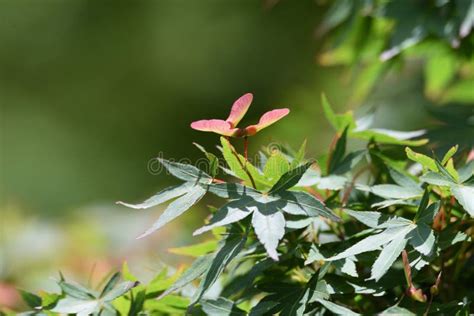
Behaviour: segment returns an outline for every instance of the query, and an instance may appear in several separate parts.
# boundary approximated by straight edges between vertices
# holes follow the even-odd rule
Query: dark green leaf
[[[435,237],[433,232],[429,226],[424,223],[418,223],[417,228],[410,232],[409,236],[409,243],[419,252],[424,255],[429,255],[433,250],[435,241]]]
[[[42,305],[42,298],[37,295],[23,290],[19,290],[19,292],[23,300],[30,308],[34,308],[41,307]]]
[[[322,216],[330,219],[334,221],[340,221],[340,218],[338,217],[328,208],[320,201],[311,195],[305,192],[297,192],[299,191],[292,192],[288,191],[277,194],[277,198],[278,196],[284,204],[280,207],[283,211],[289,214],[296,215],[304,215],[312,217],[318,216]]]
[[[105,285],[99,297],[102,297],[109,292],[115,287],[118,282],[120,278],[120,274],[119,272],[115,272],[110,278]]]
[[[340,164],[344,157],[346,150],[347,132],[349,127],[346,127],[340,136],[337,141],[334,149],[331,155],[328,172],[330,174],[332,174],[336,168],[338,168]]]
[[[169,294],[185,286],[201,276],[208,270],[212,263],[213,259],[213,255],[206,255],[196,259],[188,269],[163,293],[159,296],[158,300]]]
[[[88,289],[78,284],[75,284],[64,281],[59,281],[59,283],[58,284],[64,294],[73,298],[75,298],[83,300],[89,300],[96,297],[95,293],[93,293]]]
[[[205,273],[192,299],[191,305],[193,305],[200,300],[205,292],[216,282],[220,275],[227,265],[234,257],[238,255],[243,248],[246,242],[246,234],[236,229],[232,229],[227,237],[224,241],[221,247],[213,257],[212,263]]]
[[[306,171],[312,164],[312,161],[303,165],[301,165],[295,168],[290,170],[282,175],[275,185],[270,189],[269,194],[272,194],[288,190],[289,189],[296,185]]]
[[[415,220],[417,224],[422,223],[431,226],[432,223],[440,208],[440,201],[433,203],[428,207],[421,209],[421,205],[417,213],[417,217]]]

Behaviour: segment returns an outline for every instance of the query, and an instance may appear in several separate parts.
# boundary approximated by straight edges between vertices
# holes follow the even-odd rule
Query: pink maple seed
[[[286,108],[282,108],[284,109],[277,109],[267,112],[263,114],[259,121],[259,123],[255,125],[251,125],[246,128],[246,133],[244,133],[248,136],[251,136],[255,134],[261,130],[273,124],[284,117],[289,114],[290,110]]]
[[[215,119],[211,119],[209,120],[202,120],[196,121],[191,123],[191,128],[201,131],[208,132],[213,132],[225,136],[233,136],[237,133],[238,129],[236,128],[232,128],[230,123],[223,120]]]
[[[229,116],[226,121],[226,122],[230,123],[232,128],[236,127],[237,125],[245,115],[251,104],[253,99],[253,95],[251,93],[247,93],[242,96],[234,102],[230,112]]]

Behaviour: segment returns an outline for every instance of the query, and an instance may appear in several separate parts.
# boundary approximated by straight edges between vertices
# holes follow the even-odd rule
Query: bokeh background
[[[243,123],[255,123],[263,112],[278,107],[289,107],[292,114],[251,141],[250,152],[273,141],[297,147],[308,138],[308,157],[316,157],[326,150],[334,133],[322,115],[320,96],[324,91],[338,111],[376,109],[375,126],[404,130],[437,127],[438,138],[446,135],[433,115],[451,106],[460,111],[449,111],[458,120],[455,138],[461,136],[465,146],[473,146],[472,79],[459,94],[447,99],[427,97],[425,71],[426,55],[408,60],[398,60],[379,80],[363,77],[369,87],[361,87],[355,75],[360,69],[351,62],[334,62],[327,53],[329,42],[337,46],[338,36],[320,31],[333,1],[176,1],[166,0],[116,1],[2,0],[0,7],[0,304],[16,305],[17,301],[13,288],[50,289],[59,270],[77,281],[91,282],[127,260],[136,274],[146,276],[158,270],[162,264],[178,265],[188,260],[168,252],[168,248],[186,245],[192,242],[191,234],[205,219],[207,201],[150,238],[143,240],[134,239],[160,214],[161,207],[139,212],[115,205],[118,199],[137,203],[175,180],[163,174],[153,175],[147,169],[148,161],[161,153],[166,157],[197,159],[201,153],[191,144],[194,140],[214,151],[219,138],[214,135],[194,131],[189,128],[190,121],[203,118],[225,118],[233,101],[246,92],[254,93],[254,102]],[[463,56],[464,75],[472,78],[472,55]],[[448,137],[442,144],[449,145],[453,139]],[[461,104],[438,105],[453,101]]]

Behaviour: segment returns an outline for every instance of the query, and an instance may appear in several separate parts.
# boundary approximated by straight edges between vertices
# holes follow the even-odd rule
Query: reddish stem
[[[246,135],[244,138],[244,156],[246,161],[248,161],[248,138]]]

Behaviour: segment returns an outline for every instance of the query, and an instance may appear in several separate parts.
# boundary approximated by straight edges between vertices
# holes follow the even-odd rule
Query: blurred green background
[[[233,101],[246,92],[254,93],[254,102],[243,123],[254,123],[264,111],[279,107],[290,107],[291,114],[274,127],[259,134],[251,143],[251,151],[275,140],[296,147],[308,138],[308,155],[313,157],[325,151],[333,134],[322,114],[320,95],[324,91],[339,112],[358,105],[377,106],[376,125],[401,130],[424,128],[433,123],[425,107],[428,102],[423,94],[423,79],[419,61],[397,69],[397,76],[391,76],[363,102],[351,103],[350,65],[323,67],[317,61],[326,38],[317,35],[317,28],[330,4],[323,1],[183,1],[63,1],[5,0],[0,2],[0,164],[0,289],[13,285],[30,289],[47,288],[52,282],[48,278],[60,270],[77,275],[79,280],[103,273],[127,260],[146,273],[155,271],[160,261],[175,264],[187,260],[167,253],[165,249],[191,243],[191,233],[206,216],[205,210],[188,213],[184,218],[146,240],[134,240],[159,213],[158,209],[138,213],[115,205],[116,200],[138,201],[147,197],[173,180],[163,175],[152,175],[147,169],[147,162],[161,153],[168,158],[196,159],[201,155],[191,143],[195,140],[210,149],[218,143],[215,135],[196,132],[188,128],[191,121],[204,118],[225,118]]]

